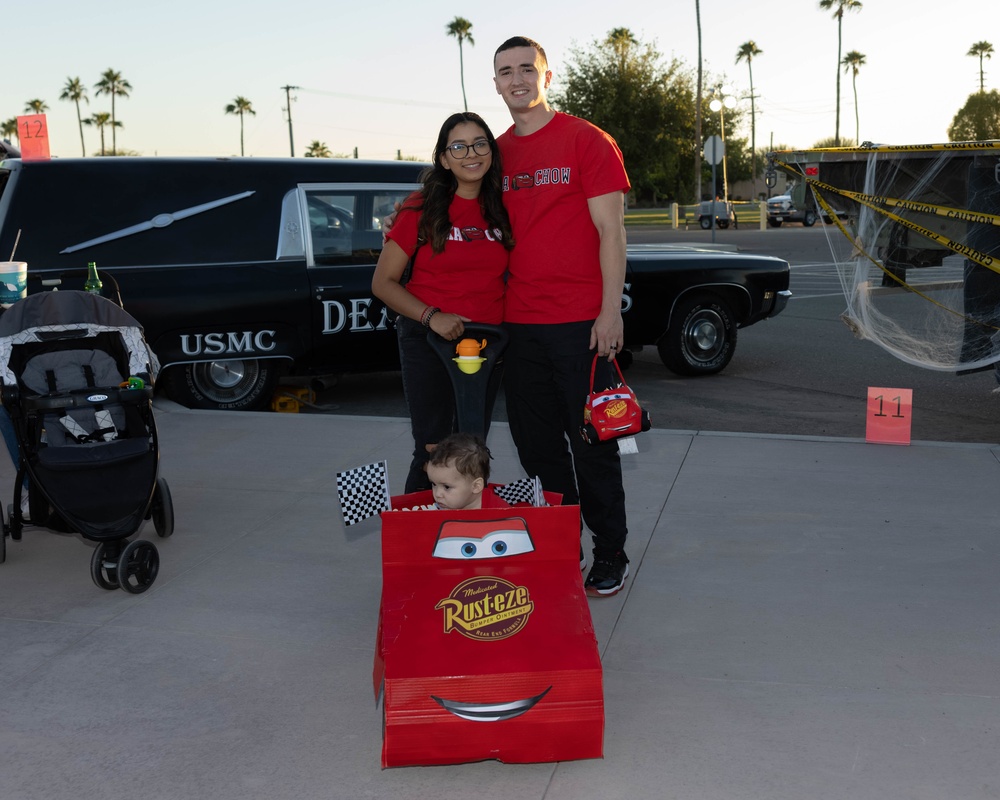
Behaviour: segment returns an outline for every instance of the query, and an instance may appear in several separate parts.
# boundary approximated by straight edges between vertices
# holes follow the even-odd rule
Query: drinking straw
[[[21,229],[18,229],[15,239],[14,245],[12,251],[9,261],[13,262],[16,249],[18,245],[21,233]]]

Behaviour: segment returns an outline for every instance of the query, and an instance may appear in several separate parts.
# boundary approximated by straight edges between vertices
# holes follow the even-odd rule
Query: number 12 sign
[[[50,151],[46,117],[44,114],[18,116],[17,119],[19,144],[23,160],[48,160],[50,156]]]
[[[911,440],[912,390],[875,387],[869,387],[867,399],[867,411],[866,442],[888,444],[909,445]]]

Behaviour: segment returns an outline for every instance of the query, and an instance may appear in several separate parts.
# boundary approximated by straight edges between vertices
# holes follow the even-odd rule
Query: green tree
[[[101,157],[106,155],[104,127],[111,127],[113,132],[115,128],[124,126],[120,121],[113,120],[108,112],[96,112],[89,118],[83,120],[83,124],[97,127],[100,133],[101,147]],[[113,149],[113,154],[117,154],[117,151]]]
[[[700,13],[700,0],[695,0],[698,53],[695,113],[695,145],[694,149],[695,161],[695,193],[694,198],[696,202],[701,201],[701,181],[703,161],[701,153],[702,143],[702,97],[703,75],[702,36]]]
[[[1000,92],[993,90],[988,92],[983,91],[970,95],[965,105],[957,113],[948,129],[949,141],[980,141],[1000,139]]]
[[[329,148],[325,143],[318,140],[313,140],[304,153],[305,157],[326,158],[331,158],[332,154]]]
[[[112,133],[112,151],[117,153],[115,129],[122,126],[117,124],[116,111],[116,97],[128,98],[132,89],[131,85],[119,72],[110,68],[101,73],[101,79],[95,86],[97,95],[105,94],[111,96],[111,104],[110,125]],[[102,142],[102,155],[104,150]]]
[[[238,115],[240,120],[240,136],[241,156],[245,156],[244,145],[244,114],[256,115],[255,111],[252,107],[251,101],[241,96],[237,96],[232,103],[225,105],[225,113]]]
[[[27,102],[25,105],[24,111],[36,114],[42,114],[49,110],[46,102],[40,99],[34,99]]]
[[[974,44],[967,53],[967,56],[978,57],[979,61],[980,87],[980,92],[984,92],[984,78],[983,59],[990,59],[994,50],[993,45],[986,41],[981,41]]]
[[[0,123],[0,136],[1,136],[11,142],[11,137],[19,142],[19,135],[17,119],[15,116]]]
[[[83,132],[83,122],[80,111],[80,101],[89,102],[86,88],[82,83],[79,77],[71,78],[67,77],[66,83],[59,98],[61,100],[74,101],[78,120],[78,126],[80,135],[82,156],[86,156],[85,146]]]
[[[736,58],[736,65],[744,60],[747,62],[749,74],[750,88],[751,112],[751,177],[754,197],[756,198],[756,181],[757,173],[755,127],[755,98],[752,73],[752,59],[763,52],[752,39],[740,46]]]
[[[856,132],[855,141],[860,141],[860,135],[858,101],[856,84],[856,80],[860,67],[866,63],[866,56],[860,52],[852,50],[845,55],[842,61],[845,73],[849,71],[852,76],[852,86],[853,90],[856,122]]]
[[[553,105],[561,110],[590,120],[613,136],[621,148],[637,200],[658,200],[689,197],[693,190],[691,174],[687,166],[695,133],[692,124],[696,117],[691,76],[676,59],[664,66],[661,54],[652,46],[639,41],[627,28],[617,28],[602,40],[596,40],[586,49],[572,48],[561,83],[565,88],[549,95]]]
[[[456,16],[446,27],[447,35],[457,38],[459,46],[460,56],[460,76],[463,98],[464,110],[468,112],[468,108],[464,83],[464,70],[463,41],[467,41],[471,45],[475,45],[474,40],[471,34],[472,24],[468,19]]]
[[[838,39],[836,85],[836,105],[835,146],[840,146],[840,86],[842,42],[842,20],[845,11],[860,11],[862,7],[860,0],[819,0],[820,9],[825,10],[835,9],[833,15],[838,25]]]

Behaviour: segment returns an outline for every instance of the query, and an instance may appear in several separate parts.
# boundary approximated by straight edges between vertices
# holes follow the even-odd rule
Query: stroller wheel
[[[154,527],[159,537],[164,538],[171,536],[174,529],[174,518],[172,500],[169,488],[165,479],[157,478],[155,491],[151,505],[151,514]]]
[[[136,540],[128,544],[122,551],[117,564],[117,580],[122,589],[130,593],[137,594],[146,591],[153,583],[158,572],[159,564],[159,556],[156,547],[150,542],[142,540]]]
[[[97,586],[106,590],[114,590],[119,588],[117,576],[117,557],[120,551],[116,543],[112,548],[106,543],[101,543],[94,551],[91,561],[91,576]]]

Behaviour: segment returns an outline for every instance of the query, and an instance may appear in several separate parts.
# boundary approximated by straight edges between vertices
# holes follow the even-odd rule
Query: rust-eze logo
[[[440,600],[434,608],[443,611],[444,633],[456,631],[462,635],[478,641],[495,641],[513,636],[524,628],[533,609],[527,587],[515,585],[505,580],[490,576],[479,576],[464,581],[455,587],[447,598]]]
[[[614,419],[624,416],[628,408],[628,403],[624,400],[615,400],[608,404],[605,410],[607,416]]]

